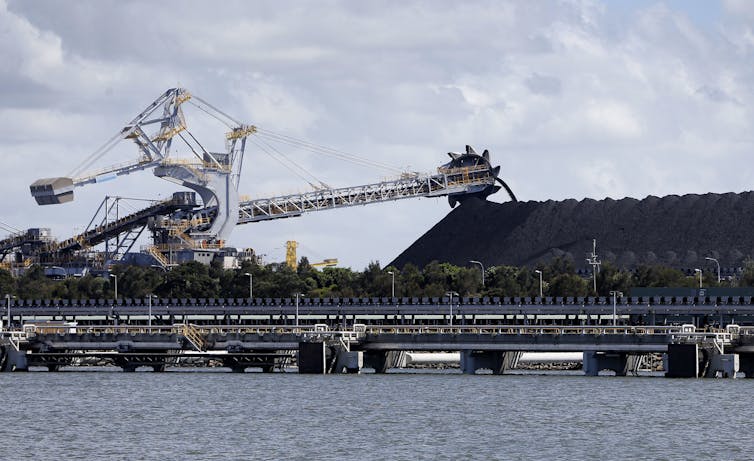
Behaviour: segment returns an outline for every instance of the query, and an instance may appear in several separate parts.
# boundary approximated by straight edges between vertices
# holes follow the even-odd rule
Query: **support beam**
[[[606,369],[615,372],[616,376],[627,376],[629,361],[628,359],[629,355],[625,353],[597,352],[595,351],[584,351],[583,356],[583,368],[586,376],[598,376],[599,372]]]
[[[388,369],[401,367],[405,366],[405,352],[399,351],[366,351],[363,356],[364,363],[364,367],[374,368],[375,373],[386,373]]]
[[[746,378],[754,378],[754,354],[750,353],[739,354],[739,371],[743,373]]]
[[[669,344],[667,354],[666,371],[665,376],[672,378],[697,378],[699,375],[699,352],[698,345],[694,344]]]
[[[301,374],[325,374],[327,370],[326,362],[327,362],[327,348],[325,343],[320,341],[320,342],[299,342],[298,359],[298,372]]]
[[[348,351],[341,349],[336,351],[337,356],[334,369],[330,372],[335,373],[359,373],[364,365],[364,353],[361,351]]]
[[[504,374],[505,371],[515,368],[521,356],[522,352],[518,351],[461,351],[460,360],[461,371],[465,374],[475,374],[478,369],[490,369],[493,374]]]
[[[28,364],[26,356],[26,351],[18,351],[11,347],[5,347],[3,352],[0,355],[4,355],[2,360],[3,364],[2,371],[7,372],[24,371],[28,371]]]
[[[705,377],[716,378],[714,377],[729,378],[735,378],[737,373],[740,369],[739,354],[721,354],[717,353],[711,355],[709,363]]]

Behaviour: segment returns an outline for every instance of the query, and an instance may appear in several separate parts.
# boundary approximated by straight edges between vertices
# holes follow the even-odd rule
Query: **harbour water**
[[[44,460],[77,459],[138,460],[357,459],[362,460],[557,459],[751,459],[754,452],[751,403],[752,383],[748,380],[676,380],[653,377],[583,377],[576,373],[467,376],[454,372],[308,376],[288,373],[269,374],[198,372],[137,373],[68,371],[0,374],[0,400],[4,408],[0,452],[6,460]]]

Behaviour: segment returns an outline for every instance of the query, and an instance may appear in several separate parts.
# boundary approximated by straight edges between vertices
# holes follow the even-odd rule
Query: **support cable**
[[[283,158],[296,168],[297,168],[316,182],[317,182],[321,185],[320,187],[312,186],[316,189],[324,187],[325,188],[330,188],[330,186],[326,184],[314,175],[308,170],[296,162],[288,156],[272,145],[263,139],[257,139],[257,141],[265,145],[269,149]]]
[[[239,126],[243,125],[242,123],[224,112],[220,110],[211,104],[199,97],[194,95],[191,100],[187,101],[191,104],[216,119],[230,128],[234,127],[233,124]],[[209,111],[205,108],[192,101],[197,100],[209,108],[216,112],[216,114],[214,114]],[[228,120],[222,120],[217,114],[219,114],[225,117]],[[229,120],[234,123],[230,124],[226,121]]]
[[[288,169],[295,175],[310,185],[314,190],[319,189],[320,188],[311,182],[304,176],[287,165],[278,157],[270,152],[267,147],[258,142],[258,140],[254,139],[249,140],[256,146],[264,153]]]
[[[272,140],[304,148],[313,152],[352,162],[364,166],[374,167],[397,173],[404,172],[399,168],[380,162],[343,151],[325,146],[319,145],[308,141],[302,140],[286,135],[274,132],[261,128],[257,128],[258,134],[264,136],[268,137]]]
[[[95,162],[111,150],[120,139],[121,133],[117,133],[86,158],[68,174],[68,176],[74,178],[90,167]]]
[[[22,233],[22,230],[8,224],[2,221],[0,221],[0,228],[12,234]]]

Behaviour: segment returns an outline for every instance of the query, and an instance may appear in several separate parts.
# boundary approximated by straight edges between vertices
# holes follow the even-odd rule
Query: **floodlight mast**
[[[592,266],[593,276],[593,290],[595,294],[597,293],[596,276],[599,270],[601,263],[597,254],[596,253],[596,239],[593,239],[593,250],[591,254],[586,260],[588,264]]]

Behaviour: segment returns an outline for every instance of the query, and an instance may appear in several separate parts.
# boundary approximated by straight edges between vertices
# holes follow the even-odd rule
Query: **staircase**
[[[160,264],[164,268],[168,266],[169,262],[167,258],[162,254],[156,246],[147,246],[146,251],[156,259]]]
[[[189,341],[189,342],[197,351],[202,352],[206,350],[207,343],[201,334],[195,326],[190,324],[181,324],[181,335]]]
[[[178,238],[189,248],[193,248],[196,246],[196,242],[191,236],[186,233],[187,230],[203,225],[209,224],[210,220],[205,217],[197,217],[190,219],[174,220],[170,220],[164,225],[168,230],[169,236]]]

